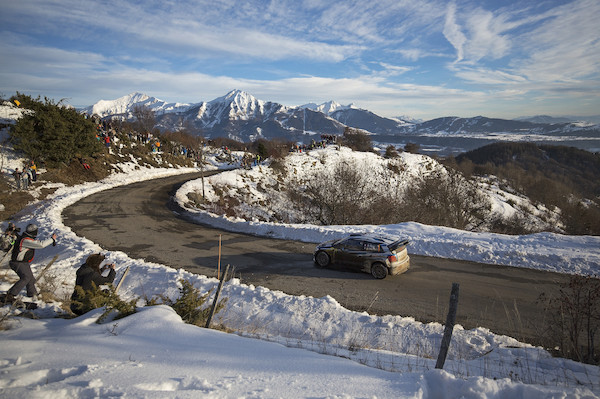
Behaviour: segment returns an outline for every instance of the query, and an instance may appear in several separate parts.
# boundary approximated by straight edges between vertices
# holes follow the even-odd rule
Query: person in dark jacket
[[[49,238],[41,241],[36,239],[38,231],[37,225],[30,223],[23,234],[18,236],[14,244],[9,265],[12,270],[16,272],[20,279],[8,290],[5,301],[7,303],[13,302],[15,298],[25,286],[27,296],[33,298],[38,292],[35,286],[36,280],[31,270],[30,263],[33,261],[36,249],[44,248],[50,245],[56,245],[56,233]]]
[[[90,294],[101,285],[105,284],[109,284],[114,281],[116,274],[114,264],[109,264],[100,268],[101,263],[105,260],[105,256],[99,253],[90,255],[82,266],[76,271],[76,282],[75,289],[71,297],[71,311],[77,315],[81,315],[93,309],[85,305],[85,296]],[[108,269],[108,275],[104,276],[103,273]]]

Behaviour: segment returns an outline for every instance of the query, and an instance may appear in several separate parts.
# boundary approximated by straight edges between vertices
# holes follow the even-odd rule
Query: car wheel
[[[371,268],[371,275],[377,279],[383,279],[387,276],[388,272],[387,268],[382,264],[380,263],[374,263]]]
[[[327,253],[323,251],[319,251],[315,256],[315,261],[317,266],[323,268],[329,265],[330,261],[330,257]]]

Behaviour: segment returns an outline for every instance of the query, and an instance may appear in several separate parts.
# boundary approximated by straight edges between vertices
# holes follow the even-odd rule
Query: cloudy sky
[[[291,106],[332,100],[368,109],[383,116],[405,115],[425,119],[453,115],[510,118],[527,115],[600,115],[600,0],[462,0],[456,1],[416,0],[276,0],[268,1],[200,0],[194,1],[156,0],[123,1],[111,0],[0,0],[0,95],[6,98],[18,92],[65,101],[74,106],[88,106],[98,101],[114,99],[136,91],[167,101],[193,103],[212,100],[234,89],[245,90],[259,99]]]

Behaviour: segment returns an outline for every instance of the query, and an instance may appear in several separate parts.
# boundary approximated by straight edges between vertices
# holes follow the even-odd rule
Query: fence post
[[[218,253],[218,269],[217,278],[220,279],[220,273],[221,255],[221,241],[222,239],[220,234],[219,236]]]
[[[222,287],[230,265],[228,264],[227,264],[224,272],[220,279],[218,287],[216,292],[215,295],[211,309],[207,320],[205,328],[209,328],[210,324],[218,303],[218,300]]]
[[[456,318],[457,308],[458,304],[459,288],[459,284],[453,282],[451,292],[448,312],[443,336],[438,357],[435,368],[438,369],[443,369],[450,343]]]

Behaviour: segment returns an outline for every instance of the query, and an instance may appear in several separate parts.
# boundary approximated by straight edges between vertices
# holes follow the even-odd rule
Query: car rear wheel
[[[329,256],[326,252],[320,251],[315,255],[315,261],[317,266],[323,268],[329,265],[330,261],[330,257]]]
[[[371,268],[371,275],[377,279],[383,279],[387,276],[388,272],[387,268],[382,264],[380,263],[374,263]]]

